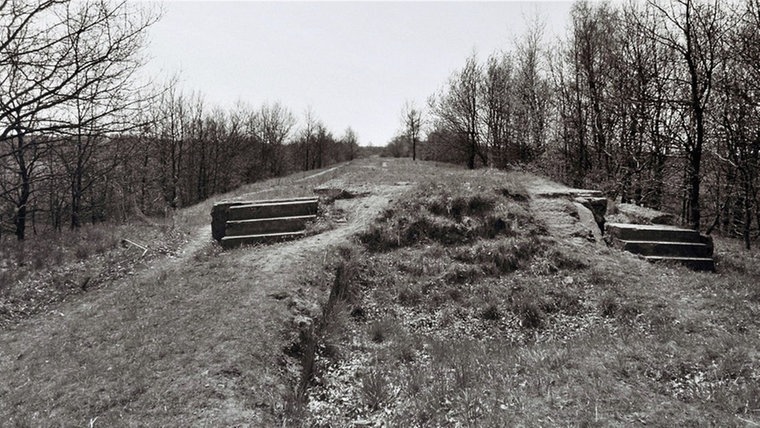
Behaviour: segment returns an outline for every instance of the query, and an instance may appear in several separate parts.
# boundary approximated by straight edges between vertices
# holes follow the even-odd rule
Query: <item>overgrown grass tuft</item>
[[[385,212],[368,231],[360,235],[360,240],[369,250],[377,252],[430,243],[437,243],[447,246],[471,243],[481,238],[492,239],[502,236],[515,236],[518,231],[539,234],[541,226],[534,222],[521,203],[503,196],[504,191],[488,191],[488,186],[482,186],[473,192],[469,183],[453,182],[448,187],[444,187],[439,183],[422,185],[419,190],[407,196]]]

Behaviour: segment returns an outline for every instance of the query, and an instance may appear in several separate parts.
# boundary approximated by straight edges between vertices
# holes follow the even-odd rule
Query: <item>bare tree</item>
[[[256,130],[262,141],[262,157],[265,161],[267,165],[267,169],[270,176],[280,176],[284,172],[283,155],[282,147],[287,141],[295,124],[295,118],[291,112],[279,103],[265,104],[259,109],[257,117]]]
[[[2,194],[15,205],[14,221],[16,237],[24,240],[29,203],[40,158],[55,140],[50,135],[79,128],[93,129],[95,123],[102,124],[104,118],[123,108],[124,104],[115,102],[133,84],[146,29],[157,19],[157,15],[145,12],[125,2],[114,3],[103,1],[74,2],[54,0],[28,3],[9,0],[0,3],[0,26],[5,29],[0,36],[0,144],[4,145],[0,156],[13,158],[13,173],[17,178]],[[72,197],[82,189],[75,172],[72,185]],[[83,161],[87,156],[88,149],[83,146],[78,161]],[[72,225],[78,224],[78,219],[72,216]]]
[[[478,157],[484,164],[488,164],[487,153],[484,149],[480,129],[480,124],[478,104],[478,88],[481,81],[482,67],[478,64],[476,56],[472,54],[467,60],[463,69],[454,73],[450,78],[446,89],[435,97],[431,97],[429,104],[435,122],[435,126],[448,132],[439,134],[449,136],[454,139],[452,146],[465,153],[468,168],[475,169]]]
[[[358,137],[355,131],[349,126],[345,131],[343,137],[341,138],[342,148],[342,157],[346,160],[352,160],[356,158],[358,154]]]
[[[422,124],[422,111],[415,106],[414,102],[409,102],[407,101],[402,110],[402,120],[404,128],[404,132],[411,146],[412,159],[416,162],[417,154],[417,146],[420,136]]]
[[[682,72],[674,77],[677,91],[673,100],[673,107],[681,110],[682,122],[682,135],[679,139],[686,158],[685,178],[686,190],[682,212],[683,217],[695,229],[700,229],[701,223],[700,197],[702,174],[702,158],[707,135],[706,122],[714,87],[716,71],[721,63],[723,47],[722,33],[728,26],[719,2],[707,3],[696,2],[692,0],[675,0],[667,4],[650,3],[659,13],[661,31],[654,32],[653,36],[661,43],[679,55]]]
[[[510,150],[513,141],[514,115],[513,77],[514,70],[511,56],[503,53],[489,56],[484,70],[480,96],[481,104],[480,109],[486,132],[486,140],[490,152],[489,156],[493,165],[502,168],[506,167],[513,160]]]
[[[549,81],[544,72],[543,56],[544,52],[542,46],[544,35],[544,23],[537,15],[528,25],[528,30],[521,39],[517,40],[515,56],[515,81],[513,86],[515,93],[515,137],[518,141],[521,161],[528,162],[537,157],[543,150],[547,137],[549,105],[551,94]]]
[[[714,197],[716,209],[715,218],[708,231],[719,225],[726,234],[741,237],[747,249],[751,248],[753,223],[760,223],[760,213],[758,195],[760,188],[760,96],[760,36],[757,31],[760,20],[760,4],[755,0],[746,3],[732,11],[732,22],[736,23],[726,34],[730,48],[725,51],[724,60],[717,72],[716,85],[716,110],[714,119],[718,124],[720,145],[712,149],[719,162],[718,193]]]

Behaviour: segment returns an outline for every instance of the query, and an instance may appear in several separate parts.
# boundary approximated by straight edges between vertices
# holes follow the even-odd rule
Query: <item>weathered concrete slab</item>
[[[712,248],[705,243],[682,242],[637,241],[626,241],[616,240],[615,246],[619,248],[630,252],[647,256],[686,257],[712,257]]]
[[[282,202],[273,202],[257,203],[245,205],[239,205],[228,208],[227,214],[227,221],[283,217],[288,217],[312,215],[316,215],[318,208],[318,202],[315,198],[314,200],[302,200]]]
[[[671,262],[680,263],[696,270],[714,271],[715,267],[712,257],[713,251],[712,239],[708,236],[699,235],[698,231],[666,225],[648,225],[613,223],[607,223],[606,228],[605,239],[612,246],[637,254],[643,255],[646,260],[654,262]]]
[[[243,205],[244,205],[250,202],[240,201],[223,201],[225,202],[216,203],[212,208],[211,217],[212,215],[212,221],[211,225],[212,229],[212,237],[218,241],[224,238],[229,207]]]
[[[221,239],[220,243],[224,249],[228,249],[235,248],[246,245],[262,244],[266,244],[296,239],[303,237],[305,232],[300,231],[298,232],[292,232],[238,236],[226,236]]]
[[[315,219],[317,215],[308,215],[304,216],[282,217],[274,218],[239,220],[231,220],[226,222],[226,229],[225,236],[234,236],[257,235],[275,233],[295,232],[304,230],[308,222]]]
[[[714,260],[711,258],[689,257],[678,257],[656,256],[645,256],[645,260],[652,262],[668,262],[681,264],[690,268],[691,269],[699,271],[706,271],[715,272],[715,267]]]
[[[540,190],[533,192],[538,196],[546,198],[561,198],[559,197],[572,198],[580,197],[589,198],[603,198],[604,196],[603,192],[597,190],[568,188],[566,189],[562,189]]]
[[[272,199],[253,201],[223,201],[215,204],[212,209],[212,236],[221,243],[224,248],[230,248],[242,245],[271,242],[286,239],[293,239],[303,236],[306,223],[316,217],[319,201],[318,196],[308,196],[279,199]]]
[[[607,223],[605,226],[605,236],[611,238],[630,241],[647,241],[670,242],[693,242],[698,243],[703,242],[698,232],[694,230],[664,225],[648,225],[617,223]]]
[[[584,196],[579,196],[574,199],[574,202],[579,203],[586,207],[593,213],[594,219],[602,233],[604,230],[605,218],[608,206],[608,200],[606,197]]]
[[[602,233],[595,219],[594,213],[584,205],[578,202],[573,202],[574,205],[577,211],[580,224],[589,231],[589,238],[598,243],[603,242]]]
[[[649,208],[627,203],[621,203],[616,206],[619,213],[623,214],[633,222],[640,224],[642,224],[676,225],[677,221],[676,217],[672,214]]]

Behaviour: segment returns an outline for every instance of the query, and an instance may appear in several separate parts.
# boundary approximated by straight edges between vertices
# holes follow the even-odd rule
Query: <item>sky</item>
[[[509,50],[535,16],[540,16],[545,23],[546,40],[550,41],[565,32],[571,2],[259,2],[227,2],[163,2],[164,16],[150,30],[146,72],[155,77],[179,75],[182,90],[202,92],[207,105],[229,108],[242,101],[254,107],[267,103],[281,102],[301,121],[308,108],[339,138],[349,126],[356,132],[361,145],[384,145],[402,129],[401,112],[407,101],[426,108],[428,97],[440,90],[452,73],[463,66],[467,57],[474,53],[481,59],[498,50]]]

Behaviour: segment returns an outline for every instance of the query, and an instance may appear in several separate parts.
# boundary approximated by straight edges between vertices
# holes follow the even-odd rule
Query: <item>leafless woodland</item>
[[[710,233],[715,231],[742,238],[748,248],[758,236],[760,147],[760,2],[753,0],[731,2],[676,0],[616,3],[575,2],[564,38],[549,41],[538,18],[518,41],[482,61],[471,55],[423,106],[408,103],[402,108],[401,130],[385,149],[385,154],[460,163],[470,167],[529,168],[578,187],[595,187],[620,200],[678,213],[685,224]],[[150,26],[160,18],[160,10],[138,3],[104,1],[0,0],[0,239],[25,239],[42,231],[80,228],[86,222],[116,221],[161,214],[251,182],[348,160],[361,155],[356,135],[350,128],[335,136],[311,110],[299,117],[280,103],[253,106],[242,103],[228,110],[205,103],[201,88],[184,88],[174,79],[144,79],[140,73]]]

